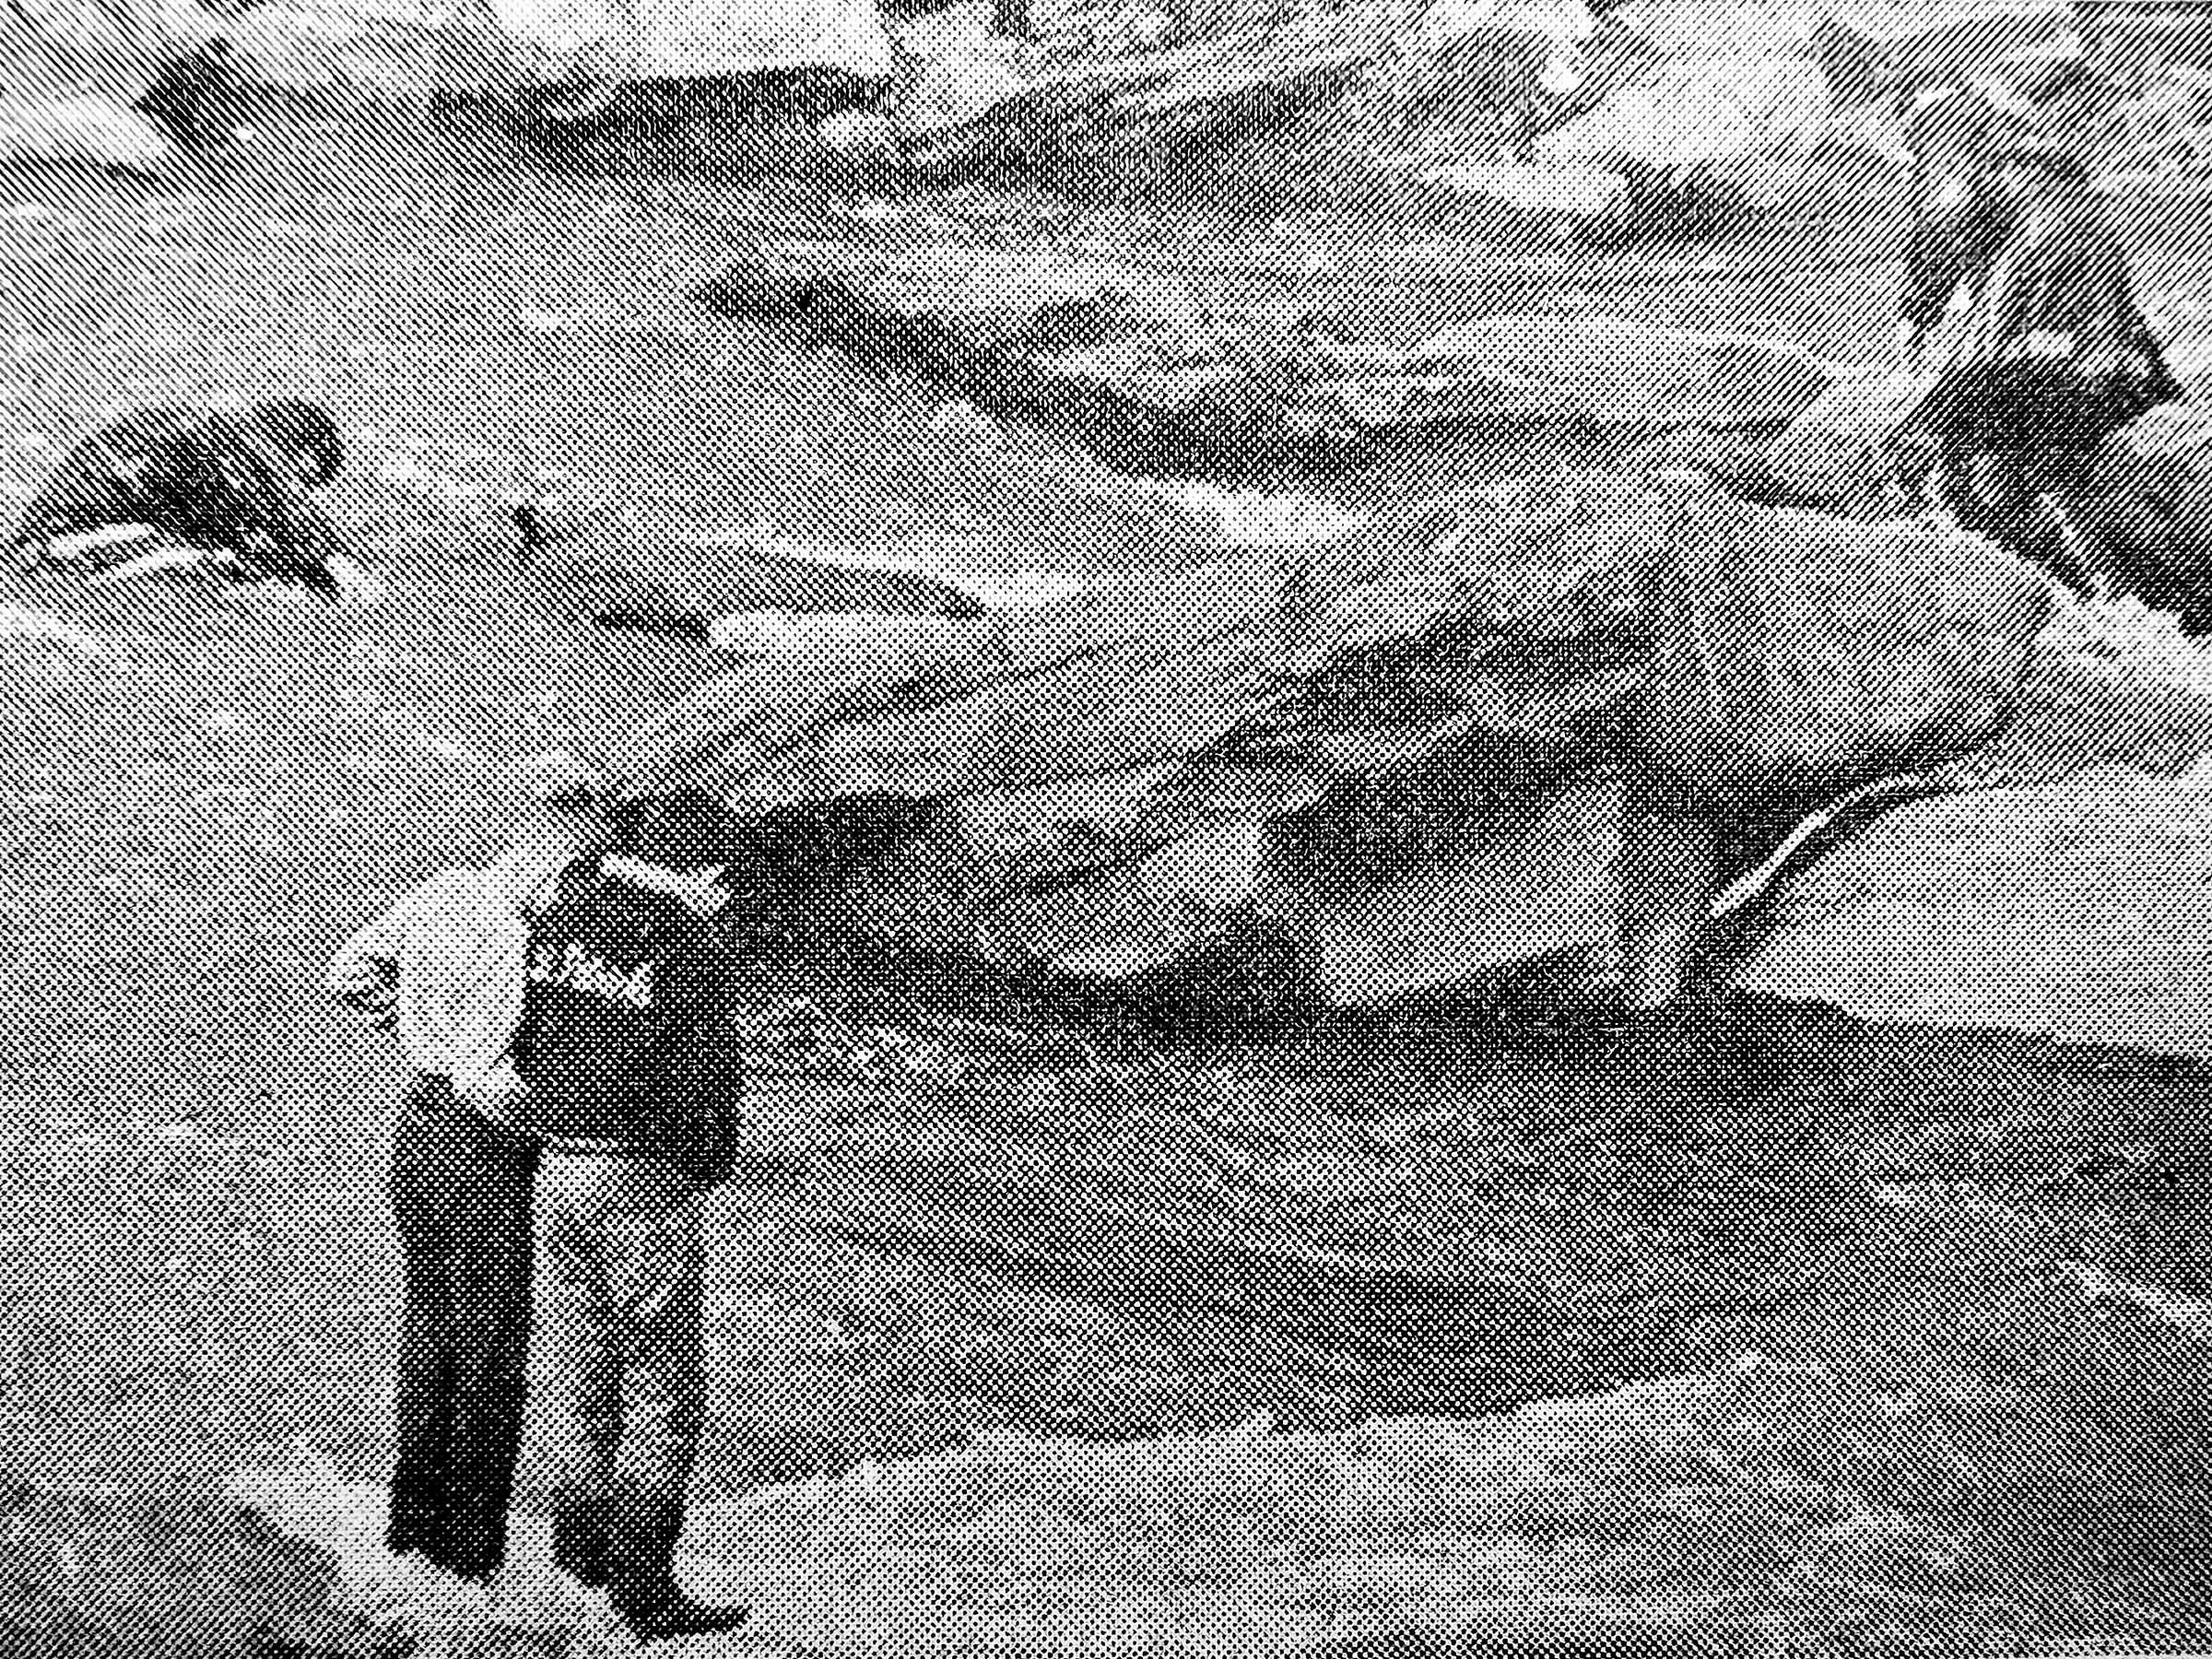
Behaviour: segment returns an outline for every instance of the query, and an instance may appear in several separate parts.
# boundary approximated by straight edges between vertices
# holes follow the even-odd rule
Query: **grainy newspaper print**
[[[612,1654],[1277,1659],[1326,1655],[2212,1653],[2212,1254],[2206,1200],[2212,952],[2212,8],[2161,0],[14,0],[0,41],[0,1653],[33,1659],[602,1659]]]

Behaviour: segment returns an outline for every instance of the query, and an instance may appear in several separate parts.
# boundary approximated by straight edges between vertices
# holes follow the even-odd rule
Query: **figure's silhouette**
[[[239,414],[166,406],[139,411],[102,429],[73,448],[27,508],[13,542],[33,563],[52,560],[55,538],[110,526],[142,524],[177,540],[229,555],[240,575],[292,581],[334,596],[339,588],[330,562],[345,549],[311,492],[333,480],[343,465],[343,443],[327,412],[303,401],[280,399]]]
[[[246,92],[228,41],[218,37],[194,51],[167,63],[133,106],[159,124],[180,145],[194,152],[216,149],[232,143],[246,112]]]

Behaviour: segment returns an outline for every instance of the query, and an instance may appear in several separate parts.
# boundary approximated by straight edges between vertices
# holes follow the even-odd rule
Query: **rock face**
[[[838,903],[861,931],[1063,981],[1173,990],[1245,964],[1254,982],[1224,988],[1238,998],[1363,1002],[1475,982],[1543,957],[1606,954],[1623,928],[1650,940],[1662,1002],[1717,884],[1720,830],[1803,810],[1872,779],[1972,750],[2001,724],[2050,601],[2045,582],[1983,545],[1906,524],[1860,525],[1604,476],[1573,476],[1459,500],[1311,549],[1270,549],[1171,573],[1125,578],[1027,614],[803,630],[704,688],[606,763],[640,780],[702,782],[771,819],[841,802],[909,802],[922,812],[878,860],[851,873]]]
[[[1411,332],[1396,296],[1376,291],[1388,274],[1343,268],[1372,237],[1357,223],[1323,224],[1290,241],[1249,232],[1200,256],[1188,243],[1071,229],[1006,230],[905,215],[856,230],[835,244],[762,243],[698,291],[701,301],[728,315],[792,327],[873,369],[932,378],[992,416],[1031,418],[1077,440],[1116,468],[1147,475],[1249,479],[1286,467],[1322,470],[1367,457],[1381,444],[1418,444],[1501,424],[1526,426],[1780,428],[1822,394],[1832,375],[1825,364],[1778,341],[1665,328],[1610,318],[1502,313],[1435,332]]]

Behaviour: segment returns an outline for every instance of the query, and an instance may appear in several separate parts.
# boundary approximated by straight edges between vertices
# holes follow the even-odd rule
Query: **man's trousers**
[[[497,1127],[457,1102],[445,1077],[418,1077],[403,1103],[394,1137],[389,1192],[405,1260],[405,1303],[398,1360],[397,1431],[387,1544],[394,1552],[414,1551],[463,1576],[481,1577],[501,1563],[525,1397],[533,1265],[532,1197],[539,1154],[535,1145]]]
[[[665,1593],[705,1411],[702,1309],[704,1249],[701,1218],[707,1187],[680,1163],[659,1159],[574,1156],[547,1152],[542,1190],[546,1272],[543,1319],[564,1399],[557,1415],[560,1470],[554,1528],[559,1563],[588,1581],[603,1578],[617,1593],[648,1600]]]

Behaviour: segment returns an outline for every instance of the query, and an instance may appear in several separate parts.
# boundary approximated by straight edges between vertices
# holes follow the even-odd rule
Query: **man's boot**
[[[552,1518],[552,1556],[555,1566],[582,1584],[592,1589],[606,1589],[609,1581],[608,1559],[609,1539],[608,1507],[605,1500],[565,1492],[554,1500]]]
[[[675,1583],[672,1565],[684,1518],[683,1502],[645,1498],[634,1493],[618,1499],[610,1512],[607,1543],[608,1594],[613,1605],[640,1641],[649,1641],[735,1630],[746,1623],[747,1608],[718,1607],[698,1603]]]

